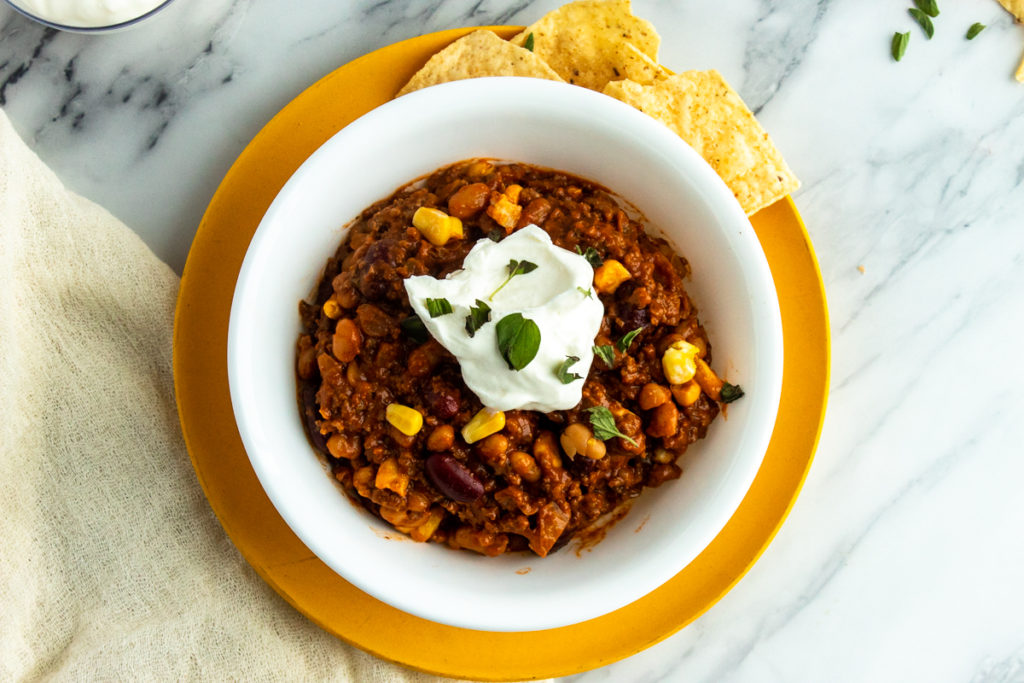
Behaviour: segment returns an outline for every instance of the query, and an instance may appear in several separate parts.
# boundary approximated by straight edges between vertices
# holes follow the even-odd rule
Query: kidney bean
[[[624,301],[620,301],[615,304],[614,309],[615,315],[621,322],[620,329],[627,332],[639,328],[647,327],[650,323],[650,311],[646,308],[641,308]]]
[[[450,393],[442,392],[429,391],[427,397],[430,407],[431,413],[442,420],[450,420],[458,414],[460,407],[459,402],[456,396]]]
[[[484,494],[484,485],[466,466],[447,453],[436,453],[428,458],[426,462],[426,471],[431,480],[444,495],[458,502],[472,502]]]

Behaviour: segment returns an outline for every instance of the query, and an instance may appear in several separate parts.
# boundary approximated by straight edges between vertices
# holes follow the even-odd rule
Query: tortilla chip
[[[612,68],[621,75],[613,80],[629,80],[643,84],[650,84],[659,79],[672,75],[671,71],[656,62],[630,43],[624,43],[621,54],[621,62]]]
[[[458,39],[436,54],[419,70],[399,92],[398,96],[426,87],[450,81],[487,76],[514,76],[531,77],[562,81],[558,74],[533,53],[502,39],[489,30],[478,30]]]
[[[607,84],[604,93],[631,105],[665,124],[695,149],[723,179],[747,214],[751,215],[797,189],[800,184],[766,133],[738,95],[716,71],[689,71],[661,79],[648,86],[621,80]]]
[[[1015,74],[1015,77],[1018,82],[1024,83],[1024,57],[1022,60]]]
[[[606,83],[623,78],[629,70],[639,75],[643,68],[640,62],[646,62],[646,67],[656,66],[660,37],[650,23],[633,15],[631,11],[630,0],[581,0],[563,6],[547,14],[510,41],[517,45],[524,45],[529,35],[534,35],[533,51],[546,62],[564,79],[570,83],[601,91]],[[649,59],[643,61],[637,56],[637,52]]]

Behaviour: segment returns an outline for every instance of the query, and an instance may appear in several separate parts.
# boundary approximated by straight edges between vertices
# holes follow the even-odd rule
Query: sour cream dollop
[[[497,243],[487,238],[479,240],[465,258],[462,269],[441,280],[430,276],[413,276],[403,282],[412,307],[434,338],[458,359],[465,383],[486,407],[496,410],[536,410],[544,412],[571,409],[581,401],[584,378],[562,384],[556,370],[570,356],[580,360],[567,369],[586,378],[593,359],[592,347],[604,314],[603,304],[592,289],[593,268],[582,256],[554,245],[545,230],[530,224]],[[540,344],[536,356],[522,370],[511,370],[499,351],[496,329],[499,320],[516,312],[535,322],[540,330]],[[466,318],[478,298],[491,307],[491,318],[470,337],[466,329]],[[537,264],[536,270],[513,277],[491,300],[487,297],[506,280],[512,259]],[[431,319],[425,300],[446,298],[454,311]]]
[[[166,0],[14,0],[14,4],[39,18],[67,26],[84,27],[97,27],[114,25],[126,22],[143,15],[162,4]]]

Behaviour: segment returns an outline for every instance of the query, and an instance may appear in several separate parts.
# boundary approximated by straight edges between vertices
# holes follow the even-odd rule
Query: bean
[[[490,189],[485,183],[472,183],[461,188],[448,198],[448,213],[456,218],[465,219],[472,217],[484,209],[489,199]]]
[[[555,435],[549,431],[543,431],[538,435],[533,444],[533,456],[541,467],[544,472],[554,472],[562,469],[562,462],[559,454]]]
[[[621,322],[620,328],[627,332],[635,329],[649,326],[650,322],[650,313],[648,308],[644,308],[638,307],[626,301],[618,301],[614,307],[614,314]]]
[[[581,423],[572,423],[566,427],[560,439],[561,446],[568,457],[572,459],[578,454],[582,454],[586,453],[588,441],[593,437],[591,430],[585,425]]]
[[[458,414],[460,407],[457,396],[452,393],[444,391],[428,391],[427,395],[427,399],[430,406],[431,413],[442,420],[450,420]]]
[[[336,433],[329,438],[326,443],[327,449],[334,458],[343,459],[351,460],[358,456],[360,452],[360,440],[358,436],[352,436]]]
[[[427,449],[431,451],[445,451],[450,449],[454,442],[454,429],[451,425],[443,424],[433,429],[426,442]]]
[[[649,383],[642,386],[639,396],[639,402],[641,409],[648,410],[658,407],[670,399],[670,391],[663,386],[655,383]]]
[[[505,454],[509,446],[508,438],[502,434],[498,433],[489,436],[482,440],[477,446],[481,455],[489,460],[492,460]]]
[[[531,200],[525,207],[517,223],[516,228],[518,229],[530,224],[542,226],[547,218],[552,208],[552,204],[546,199],[541,197]]]
[[[410,353],[407,364],[408,373],[413,377],[417,378],[421,378],[429,376],[441,361],[443,356],[444,350],[442,346],[432,338],[416,348]]]
[[[528,482],[537,482],[541,477],[541,472],[533,456],[523,451],[514,451],[509,457],[510,464],[515,472]]]
[[[500,433],[489,435],[475,446],[481,459],[485,461],[493,469],[497,471],[503,468],[506,462],[506,454],[509,445],[509,441],[507,437]]]
[[[346,362],[350,362],[358,355],[362,341],[362,334],[354,322],[350,319],[345,319],[339,320],[332,341],[332,350],[334,355],[339,361]]]
[[[672,437],[678,430],[678,410],[674,402],[668,401],[655,408],[652,413],[646,430],[647,434],[653,437]]]
[[[354,308],[358,302],[358,294],[352,282],[352,273],[344,272],[334,278],[332,282],[332,287],[334,291],[334,296],[343,308]]]
[[[470,502],[474,501],[483,495],[485,488],[482,482],[463,464],[447,453],[435,453],[426,460],[426,471],[431,480],[442,493],[456,502]]]

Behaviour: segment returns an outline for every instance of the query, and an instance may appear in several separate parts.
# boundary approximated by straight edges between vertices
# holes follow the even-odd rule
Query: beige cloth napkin
[[[174,400],[171,358],[173,314],[179,279],[137,236],[104,209],[68,191],[19,138],[0,109],[0,680],[247,680],[433,681],[438,679],[386,663],[337,640],[304,618],[269,588],[242,559],[213,516],[196,479],[181,436]]]

